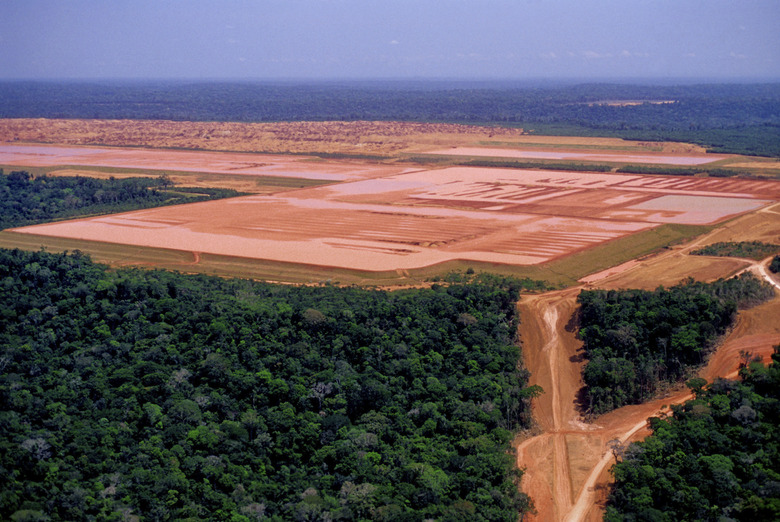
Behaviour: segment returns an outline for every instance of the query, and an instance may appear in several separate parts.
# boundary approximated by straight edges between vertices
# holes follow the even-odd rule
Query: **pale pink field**
[[[673,155],[665,154],[634,154],[622,152],[588,152],[549,150],[522,150],[499,148],[475,147],[454,147],[449,149],[442,149],[425,152],[429,154],[464,156],[500,157],[507,158],[530,159],[569,160],[629,163],[681,165],[702,165],[730,157],[725,155],[705,154],[688,154]]]
[[[246,153],[211,152],[205,151],[178,151],[149,149],[65,146],[11,145],[0,143],[0,163],[22,166],[53,167],[65,165],[128,168],[230,174],[234,175],[290,177],[334,181],[347,181],[387,175],[391,173],[403,172],[404,168],[365,164],[315,161],[313,157]]]
[[[445,169],[388,174],[384,177],[264,195],[170,207],[21,228],[16,232],[289,262],[374,271],[420,268],[455,259],[531,266],[665,223],[712,223],[780,199],[780,182],[539,171],[508,169],[454,167]]]

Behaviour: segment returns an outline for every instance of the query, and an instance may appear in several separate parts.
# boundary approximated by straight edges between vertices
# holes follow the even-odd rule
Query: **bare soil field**
[[[191,168],[251,176],[269,172],[294,175],[345,179],[342,183],[318,187],[98,217],[15,229],[18,233],[159,248],[364,271],[411,270],[457,260],[514,265],[537,265],[665,223],[706,224],[761,207],[780,198],[780,184],[769,181],[711,179],[457,167],[414,171],[386,165],[364,165],[324,162],[304,163],[284,157],[249,154],[89,148],[0,145],[0,163],[4,152],[15,162],[89,162],[93,165],[133,168],[169,167]]]
[[[403,167],[364,163],[329,161],[315,161],[313,157],[263,154],[202,151],[162,150],[134,148],[108,148],[65,146],[49,146],[14,144],[0,144],[0,164],[39,167],[84,166],[163,171],[173,171],[261,177],[266,176],[311,179],[325,181],[345,181],[383,176],[404,171]]]
[[[663,153],[647,152],[643,154],[628,154],[624,152],[601,151],[597,153],[581,151],[567,151],[558,149],[540,150],[518,150],[503,148],[473,147],[452,147],[454,148],[428,151],[427,154],[435,154],[453,156],[493,157],[528,159],[538,159],[629,163],[685,165],[701,165],[729,158],[728,155],[682,153],[674,155]]]

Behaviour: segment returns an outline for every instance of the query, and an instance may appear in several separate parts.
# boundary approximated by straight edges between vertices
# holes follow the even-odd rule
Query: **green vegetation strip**
[[[500,168],[534,169],[547,170],[559,170],[581,172],[609,172],[615,169],[615,165],[595,162],[590,162],[550,160],[514,160],[503,158],[499,156],[494,157],[426,154],[402,155],[402,160],[420,164],[449,165]]]
[[[0,165],[0,172],[25,171],[35,177],[41,176],[61,170],[74,170],[112,174],[135,175],[143,177],[162,177],[171,175],[192,177],[199,181],[215,180],[217,182],[222,180],[243,181],[241,182],[254,181],[259,186],[299,188],[315,187],[335,183],[330,180],[264,175],[247,175],[190,171],[177,171],[169,169],[146,169],[111,167],[75,165],[60,165],[52,167],[37,167],[6,165]]]
[[[747,258],[757,260],[761,260],[780,252],[780,245],[770,244],[757,241],[752,241],[748,242],[723,242],[715,243],[691,252],[692,255]]]

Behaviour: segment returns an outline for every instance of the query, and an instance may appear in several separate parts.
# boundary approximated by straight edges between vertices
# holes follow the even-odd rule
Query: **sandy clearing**
[[[65,146],[16,145],[0,144],[0,164],[37,167],[53,167],[70,165],[139,169],[146,169],[226,174],[233,175],[290,177],[334,181],[343,181],[385,176],[406,171],[404,167],[339,162],[335,161],[329,162],[312,161],[313,157],[244,153],[117,148],[108,148]]]
[[[460,156],[496,157],[524,159],[538,159],[629,163],[683,165],[689,166],[706,164],[733,157],[729,155],[701,154],[703,155],[683,154],[676,155],[647,153],[643,154],[637,154],[622,152],[570,152],[553,149],[549,150],[521,150],[502,148],[472,147],[455,147],[448,149],[440,149],[425,152],[429,154]]]

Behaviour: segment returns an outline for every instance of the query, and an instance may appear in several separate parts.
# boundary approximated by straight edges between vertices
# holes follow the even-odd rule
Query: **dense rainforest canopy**
[[[582,374],[586,385],[582,407],[589,413],[600,414],[628,404],[638,403],[653,396],[662,382],[674,382],[683,378],[691,367],[703,363],[715,339],[731,325],[738,307],[749,307],[771,298],[774,294],[771,287],[748,272],[738,277],[709,284],[691,281],[668,289],[660,288],[654,291],[632,290],[602,290],[582,291],[579,296],[579,336],[584,342],[584,353],[588,361]]]
[[[321,82],[317,83],[249,82],[26,82],[0,82],[0,118],[37,118],[160,119],[195,121],[241,121],[245,122],[323,120],[383,120],[473,123],[518,126],[543,134],[616,136],[630,139],[683,141],[698,143],[714,151],[757,155],[780,156],[780,83],[757,84],[644,85],[628,84],[552,84],[540,85],[512,82]]]
[[[389,293],[352,288],[283,286],[157,271],[109,270],[80,255],[0,251],[0,519],[119,520],[135,514],[145,520],[253,520],[372,519],[513,520],[529,506],[518,487],[519,474],[509,450],[513,431],[529,425],[528,399],[541,391],[528,386],[515,343],[517,282],[486,275],[471,283]]]
[[[675,522],[681,520],[718,521],[722,520],[759,521],[780,520],[780,346],[777,346],[770,367],[754,361],[740,371],[741,381],[718,380],[705,388],[703,380],[694,379],[689,383],[695,393],[695,399],[672,408],[672,417],[649,419],[653,434],[644,441],[629,445],[621,461],[614,468],[616,483],[611,494],[605,518],[609,522],[626,521],[644,521]]]

